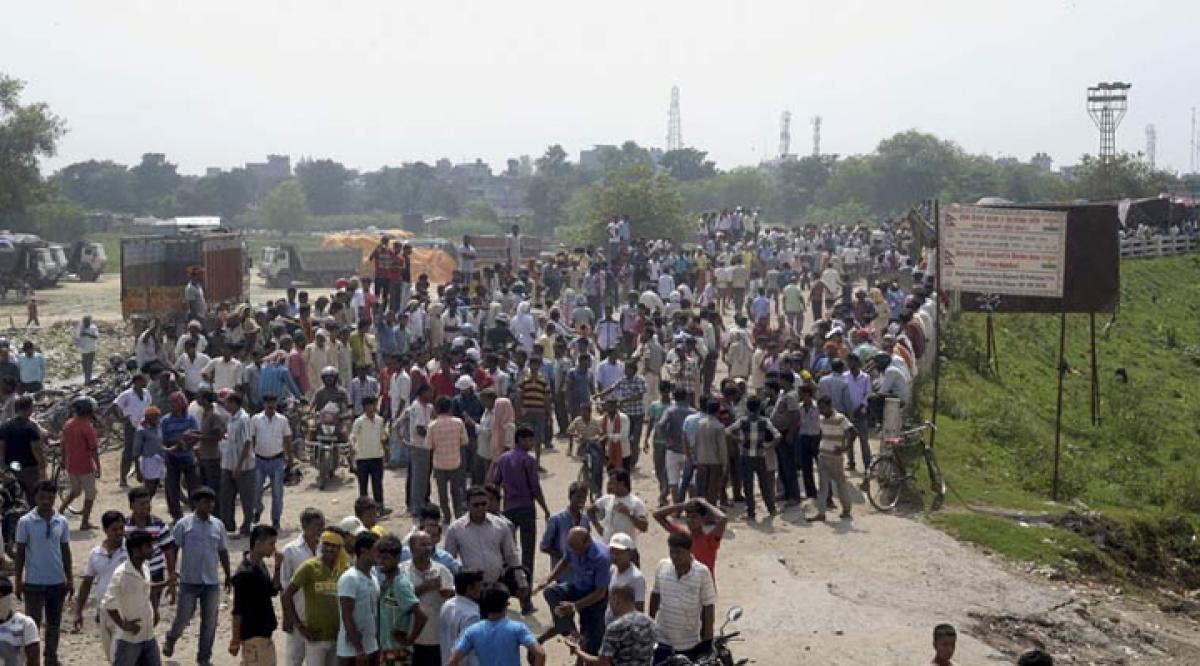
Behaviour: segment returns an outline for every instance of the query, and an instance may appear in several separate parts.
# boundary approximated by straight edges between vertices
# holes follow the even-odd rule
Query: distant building
[[[1058,172],[1062,177],[1068,179],[1072,179],[1075,177],[1075,173],[1078,168],[1078,165],[1072,165],[1070,166],[1065,166],[1059,167]]]
[[[1040,152],[1034,155],[1030,160],[1030,164],[1043,171],[1051,171],[1053,168],[1053,158],[1046,153]]]
[[[456,192],[460,193],[465,201],[482,201],[486,203],[502,217],[529,216],[530,212],[525,205],[525,197],[528,190],[528,178],[507,173],[500,175],[494,175],[489,165],[478,158],[474,162],[458,164],[450,167],[448,161],[444,166],[440,160],[438,166],[438,177],[449,183]]]

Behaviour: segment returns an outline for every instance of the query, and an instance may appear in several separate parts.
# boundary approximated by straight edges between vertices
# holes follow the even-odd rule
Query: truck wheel
[[[91,270],[81,270],[78,274],[79,280],[82,282],[95,282],[99,277],[97,273]]]
[[[275,278],[270,285],[274,288],[285,289],[292,286],[292,279],[290,273],[286,272],[280,272]]]

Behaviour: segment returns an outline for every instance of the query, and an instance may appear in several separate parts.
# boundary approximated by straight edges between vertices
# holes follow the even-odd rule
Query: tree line
[[[884,139],[870,153],[849,156],[819,155],[776,159],[757,165],[720,170],[702,149],[691,147],[664,153],[630,141],[591,150],[586,164],[571,160],[561,144],[550,145],[537,159],[513,158],[494,176],[518,193],[526,214],[520,223],[532,233],[598,240],[610,216],[628,214],[638,234],[683,237],[689,214],[736,205],[760,208],[770,223],[845,223],[900,214],[913,202],[932,197],[965,202],[991,196],[1018,202],[1135,198],[1200,187],[1200,178],[1152,169],[1140,155],[1123,154],[1107,165],[1086,154],[1069,170],[1054,171],[1041,159],[1026,161],[969,153],[953,142],[912,129]],[[361,172],[330,158],[301,158],[290,172],[272,177],[246,167],[211,171],[202,176],[183,175],[165,154],[147,153],[132,167],[107,160],[77,161],[45,177],[38,168],[39,158],[53,156],[67,125],[44,104],[20,102],[23,83],[0,74],[0,220],[6,227],[75,235],[87,213],[110,213],[134,216],[218,215],[235,225],[300,230],[312,219],[357,214],[389,214],[405,218],[440,216],[461,221],[472,231],[500,231],[505,223],[474,180],[485,177],[477,170],[464,177],[446,158],[431,164],[418,161]]]

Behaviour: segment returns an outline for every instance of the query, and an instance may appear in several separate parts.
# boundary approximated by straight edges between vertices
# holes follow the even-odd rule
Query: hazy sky
[[[1190,108],[1200,102],[1200,75],[1195,26],[1200,25],[1200,0],[1006,0],[851,2],[571,1],[258,0],[191,2],[169,0],[6,1],[0,26],[0,71],[28,81],[25,100],[47,101],[70,127],[47,171],[89,157],[135,163],[142,152],[164,152],[188,174],[260,159],[269,152],[335,158],[361,170],[445,156],[460,162],[480,157],[500,167],[508,156],[540,154],[548,144],[561,142],[575,160],[581,147],[630,139],[653,147],[665,144],[671,85],[680,86],[684,144],[708,150],[721,168],[754,163],[777,152],[780,113],[792,112],[792,153],[811,151],[811,115],[823,116],[822,152],[867,153],[885,136],[913,127],[955,140],[969,150],[1028,159],[1036,151],[1048,151],[1060,166],[1096,149],[1099,137],[1085,111],[1085,89],[1099,80],[1132,81],[1130,110],[1118,133],[1118,150],[1143,151],[1147,122],[1158,126],[1158,165],[1185,171],[1189,165]]]

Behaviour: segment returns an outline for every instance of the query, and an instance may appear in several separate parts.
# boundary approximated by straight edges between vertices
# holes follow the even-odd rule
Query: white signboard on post
[[[940,275],[943,289],[987,294],[1063,298],[1067,212],[968,206],[954,204],[942,209],[939,249]]]

